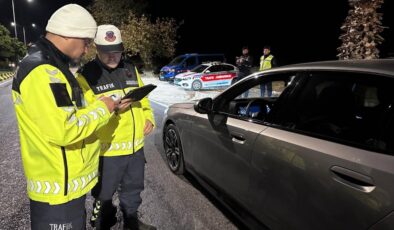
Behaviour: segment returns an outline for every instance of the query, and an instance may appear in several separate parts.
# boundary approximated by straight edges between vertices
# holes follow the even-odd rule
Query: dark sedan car
[[[195,103],[175,104],[168,109],[163,126],[163,141],[169,167],[174,173],[181,174],[186,170],[193,174],[201,183],[252,229],[394,229],[394,117],[393,113],[394,91],[394,60],[370,60],[366,61],[336,61],[293,65],[253,74],[234,85],[213,99],[205,98]],[[261,97],[260,84],[272,83],[272,97]]]

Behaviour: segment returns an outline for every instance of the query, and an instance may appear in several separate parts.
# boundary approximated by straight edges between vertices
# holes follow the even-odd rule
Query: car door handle
[[[330,169],[333,174],[333,179],[338,182],[363,192],[368,193],[372,192],[375,188],[374,182],[373,182],[372,178],[354,171],[338,166],[334,166],[330,168]]]
[[[239,144],[243,144],[245,143],[245,139],[243,134],[234,132],[231,132],[232,141],[237,143]]]

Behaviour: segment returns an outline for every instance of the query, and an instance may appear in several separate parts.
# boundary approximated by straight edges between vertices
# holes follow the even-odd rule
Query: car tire
[[[175,125],[174,124],[170,124],[165,128],[163,138],[163,142],[167,164],[172,172],[175,174],[180,175],[184,173],[184,163],[183,152],[179,133]]]
[[[201,90],[202,86],[202,85],[201,81],[197,80],[196,80],[192,82],[191,88],[196,91]]]

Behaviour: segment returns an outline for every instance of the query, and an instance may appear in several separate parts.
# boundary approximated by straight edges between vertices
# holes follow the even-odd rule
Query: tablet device
[[[138,101],[140,100],[149,94],[152,90],[156,88],[157,86],[152,84],[148,84],[131,90],[122,98],[123,99],[121,100],[130,98],[133,101]]]

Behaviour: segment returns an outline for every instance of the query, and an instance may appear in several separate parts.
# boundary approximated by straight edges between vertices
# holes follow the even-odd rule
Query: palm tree
[[[385,40],[379,35],[384,29],[381,22],[382,18],[382,13],[377,12],[381,7],[384,1],[385,0],[349,0],[350,10],[341,29],[344,33],[338,38],[342,41],[342,45],[337,49],[339,53],[337,55],[339,59],[374,59],[379,58],[379,51],[377,46]]]

